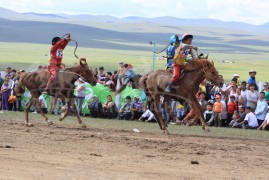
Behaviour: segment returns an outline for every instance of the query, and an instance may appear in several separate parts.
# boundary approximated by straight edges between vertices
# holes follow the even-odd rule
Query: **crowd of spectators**
[[[200,86],[197,98],[201,106],[205,121],[209,126],[254,129],[269,129],[269,116],[268,112],[269,94],[269,89],[267,81],[263,84],[263,88],[259,89],[255,79],[256,71],[252,70],[249,73],[249,80],[240,82],[240,78],[238,74],[234,74],[230,81],[224,84],[221,88],[213,85],[209,82],[205,80]],[[133,100],[130,96],[125,96],[125,104],[121,107],[117,107],[110,94],[107,97],[107,101],[103,105],[95,94],[92,100],[88,102],[87,106],[89,110],[89,116],[95,118],[119,119],[126,120],[136,120],[150,122],[156,122],[153,108],[144,104],[138,96],[134,96]],[[0,75],[1,99],[1,114],[4,111],[23,111],[21,104],[21,94],[16,94],[15,90],[18,80],[17,76],[25,70],[17,71],[8,66],[5,73],[4,80]],[[187,125],[191,122],[199,125],[200,123],[194,111],[184,102],[178,102],[172,99],[168,104],[169,112],[161,104],[160,108],[163,118],[167,120],[166,123],[177,124],[183,124]],[[121,84],[126,84],[132,87],[132,82],[130,77],[134,74],[132,65],[120,62],[118,70],[111,72],[105,72],[104,67],[100,67],[94,71],[99,84],[110,87],[111,91],[115,91],[118,78]],[[86,93],[85,82],[80,78],[76,83],[76,103],[78,111],[81,116],[85,116],[82,111],[82,105],[85,99],[85,91]],[[59,114],[67,109],[65,103],[60,100],[55,99],[50,101],[52,104],[49,113]],[[48,113],[46,102],[41,94],[39,101],[42,107],[42,112]],[[72,107],[69,115],[73,115]],[[15,99],[9,98],[13,96],[17,97]],[[32,111],[36,112],[34,106]]]

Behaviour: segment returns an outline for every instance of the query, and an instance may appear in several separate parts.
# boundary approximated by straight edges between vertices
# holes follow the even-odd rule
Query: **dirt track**
[[[0,120],[0,179],[113,179],[268,179],[269,173],[269,141],[239,140],[241,139],[221,139],[197,137],[186,137],[180,136],[149,133],[138,133],[126,131],[104,130],[89,128],[85,130],[55,126],[49,127],[43,124],[35,124],[35,127],[27,128],[17,121],[8,121]],[[200,163],[198,164],[191,164],[191,160]]]

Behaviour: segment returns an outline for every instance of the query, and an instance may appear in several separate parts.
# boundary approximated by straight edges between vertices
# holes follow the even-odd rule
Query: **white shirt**
[[[243,106],[245,106],[246,108],[247,104],[247,90],[243,91],[242,89],[241,91],[241,95],[243,98]]]
[[[258,127],[259,126],[256,116],[251,112],[247,114],[244,120],[248,121],[248,125],[252,127]]]
[[[265,118],[264,122],[269,123],[269,113],[267,113]]]
[[[41,100],[44,105],[45,108],[47,108],[47,103],[42,94],[41,96],[40,94],[39,98],[39,102]]]

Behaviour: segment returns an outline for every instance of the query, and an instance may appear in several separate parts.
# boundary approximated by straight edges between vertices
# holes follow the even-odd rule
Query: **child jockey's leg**
[[[174,63],[173,70],[173,76],[170,83],[166,89],[165,88],[165,92],[170,93],[178,80],[179,80],[180,76],[180,66],[178,64]]]
[[[51,88],[51,86],[56,76],[56,75],[58,68],[57,69],[55,65],[55,68],[53,65],[52,67],[48,67],[50,68],[48,69],[50,73],[50,77],[48,81],[45,89],[43,93],[47,94]]]

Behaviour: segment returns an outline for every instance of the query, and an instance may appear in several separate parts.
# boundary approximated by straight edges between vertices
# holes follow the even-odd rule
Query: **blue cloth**
[[[255,114],[257,118],[257,119],[262,120],[264,120],[266,116],[267,112],[268,105],[265,99],[261,100],[259,100],[257,104],[256,111],[255,109]]]
[[[167,57],[167,66],[171,66],[173,63],[173,58],[175,54],[176,48],[177,47],[173,45],[169,45],[166,51]]]
[[[131,78],[132,78],[135,73],[134,72],[132,69],[130,69],[125,72],[126,78],[130,79]]]
[[[256,80],[255,77],[250,77],[248,80],[248,84],[256,84]]]

